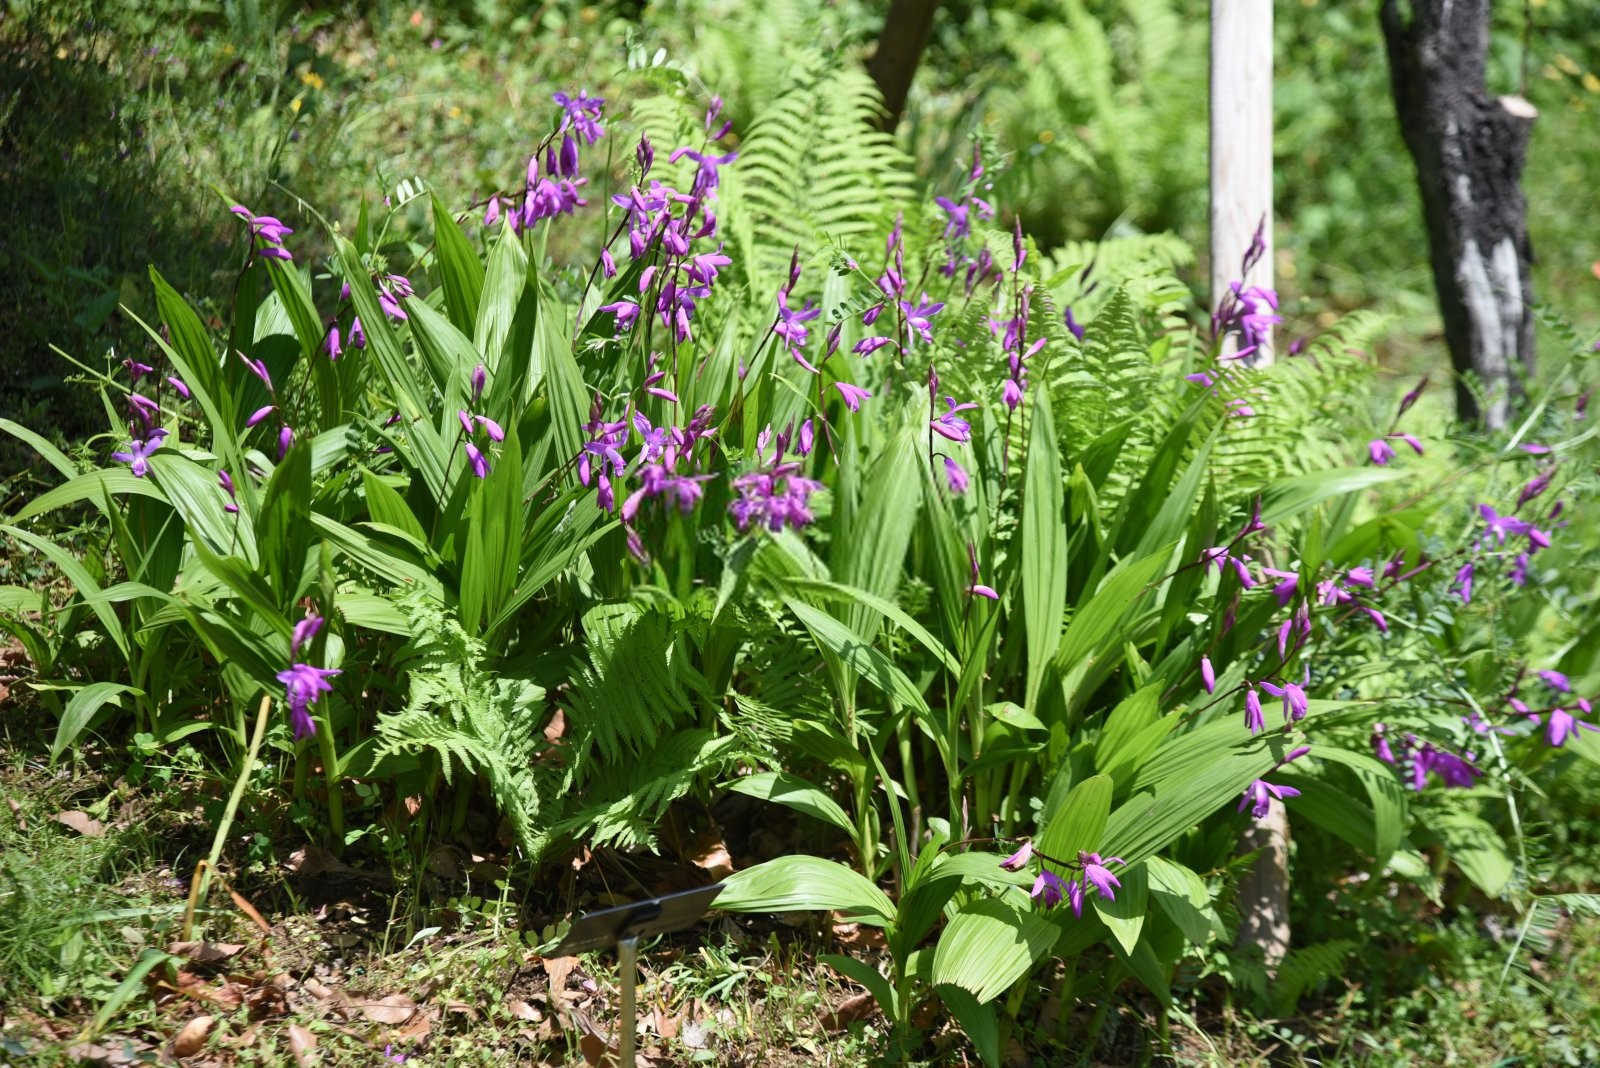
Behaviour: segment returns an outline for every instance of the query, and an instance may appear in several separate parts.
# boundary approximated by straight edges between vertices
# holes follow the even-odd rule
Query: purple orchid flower
[[[958,413],[965,410],[975,409],[979,406],[974,403],[957,404],[953,397],[946,396],[947,411],[930,422],[930,429],[949,440],[959,444],[971,441],[971,427],[967,421],[959,417]]]
[[[332,692],[332,685],[327,680],[341,673],[338,669],[317,668],[307,664],[295,662],[286,670],[278,673],[275,678],[286,685],[286,700],[289,705],[291,723],[295,739],[299,740],[315,734],[316,724],[309,711],[311,705],[317,701],[321,694]]]
[[[1252,810],[1252,816],[1257,820],[1264,819],[1270,810],[1271,802],[1274,798],[1281,800],[1300,795],[1300,791],[1292,787],[1271,784],[1261,779],[1256,779],[1245,790],[1237,811],[1243,811],[1249,806]]]
[[[1042,867],[1029,894],[1032,898],[1046,908],[1054,907],[1062,901],[1064,893],[1068,888],[1061,878],[1047,868]],[[1081,912],[1081,899],[1075,906],[1075,911]]]
[[[132,474],[138,478],[146,477],[149,471],[148,457],[157,450],[168,433],[165,429],[158,428],[151,431],[145,439],[130,441],[127,451],[112,453],[112,459],[129,464]]]

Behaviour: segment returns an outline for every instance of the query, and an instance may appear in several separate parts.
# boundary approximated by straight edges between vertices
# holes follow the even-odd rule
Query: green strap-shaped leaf
[[[355,249],[347,239],[334,234],[338,266],[350,288],[352,301],[362,321],[368,342],[368,349],[402,418],[405,447],[396,451],[414,466],[436,499],[446,498],[447,446],[432,423],[433,405],[421,388],[418,372],[406,358],[399,341],[380,306],[372,283]]]
[[[730,784],[726,787],[735,792],[781,804],[807,815],[833,825],[853,837],[858,833],[844,809],[821,789],[799,777],[785,773],[768,771],[751,775]]]
[[[1143,929],[1148,898],[1148,884],[1144,863],[1138,863],[1128,867],[1124,872],[1112,872],[1122,884],[1113,891],[1114,898],[1104,899],[1093,889],[1086,890],[1096,912],[1125,952],[1133,953]]]
[[[43,554],[65,574],[105,628],[108,635],[125,659],[129,654],[128,639],[113,607],[101,596],[101,587],[74,554],[49,540],[26,530],[10,525],[3,525],[0,530],[28,544]]]
[[[924,721],[932,719],[927,703],[914,683],[886,656],[828,613],[795,598],[785,598],[785,603],[807,628],[820,646],[837,656],[839,660],[859,677],[870,683],[882,693],[921,714]]]
[[[1027,647],[1027,674],[1025,708],[1036,710],[1040,690],[1061,638],[1066,596],[1068,557],[1064,512],[1063,479],[1054,431],[1048,389],[1033,391],[1032,417],[1021,524],[1021,573]]]
[[[68,457],[42,436],[8,419],[0,419],[0,429],[12,435],[32,447],[44,459],[70,480],[79,474],[78,468]]]
[[[1325,500],[1409,477],[1413,469],[1370,466],[1318,471],[1278,481],[1267,487],[1262,495],[1262,522],[1272,525],[1293,517]]]
[[[437,259],[450,321],[463,333],[473,330],[478,314],[480,296],[484,283],[484,266],[452,213],[436,194],[431,194]]]
[[[51,748],[50,759],[52,763],[58,759],[61,753],[76,742],[77,738],[106,704],[120,706],[122,696],[128,694],[142,697],[143,691],[123,684],[108,682],[95,682],[77,689],[69,700],[60,721]]]

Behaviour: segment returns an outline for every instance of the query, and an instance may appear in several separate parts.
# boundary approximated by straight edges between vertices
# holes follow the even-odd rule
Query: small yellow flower
[[[303,106],[303,96],[298,95],[290,101],[290,110],[297,115]]]
[[[1577,63],[1564,53],[1558,53],[1555,57],[1554,62],[1560,69],[1569,75],[1576,76],[1580,73],[1581,69]]]
[[[448,111],[448,116],[452,119],[457,119],[461,117],[462,113],[462,109],[458,106],[451,106]]]
[[[301,81],[306,85],[314,89],[319,90],[323,89],[325,85],[324,79],[314,71],[308,70],[301,75]]]
[[[1586,90],[1592,93],[1600,93],[1600,79],[1594,72],[1585,72],[1581,79],[1581,83]]]
[[[1055,136],[1054,131],[1046,129],[1039,132],[1038,137],[1038,141],[1043,144],[1048,144],[1053,143]]]

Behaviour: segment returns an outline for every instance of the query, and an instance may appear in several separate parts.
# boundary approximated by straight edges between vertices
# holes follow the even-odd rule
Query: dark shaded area
[[[1484,388],[1482,401],[1460,376],[1456,391],[1458,416],[1496,429],[1506,425],[1512,401],[1522,393],[1522,375],[1533,370],[1534,342],[1530,271],[1532,255],[1520,182],[1536,110],[1521,97],[1490,98],[1485,85],[1490,22],[1489,0],[1414,0],[1406,17],[1396,0],[1384,0],[1380,9],[1399,124],[1415,165],[1429,239],[1430,259],[1447,342],[1457,375],[1475,375]]]
[[[867,64],[868,70],[883,97],[885,110],[881,124],[883,129],[892,131],[898,126],[914,76],[932,31],[939,0],[892,0],[873,55]]]
[[[94,369],[149,350],[144,330],[117,309],[124,303],[143,317],[151,304],[146,267],[156,262],[180,290],[205,292],[210,280],[210,263],[221,262],[215,211],[196,210],[203,188],[175,187],[141,117],[142,90],[113,68],[114,48],[128,48],[88,14],[63,21],[58,10],[50,22],[41,14],[0,19],[0,217],[7,221],[0,247],[0,415],[64,440],[77,440],[106,428],[104,414],[94,385],[70,380],[80,372],[49,347],[53,344]],[[6,436],[0,443],[0,481],[34,464],[32,452]]]

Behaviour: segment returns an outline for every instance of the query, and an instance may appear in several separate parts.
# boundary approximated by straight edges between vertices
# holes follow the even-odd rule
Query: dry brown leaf
[[[290,1024],[288,1028],[288,1041],[291,1053],[299,1068],[306,1068],[315,1062],[314,1056],[317,1046],[317,1040],[314,1034],[306,1027],[296,1024]]]
[[[292,873],[305,877],[333,873],[338,874],[349,873],[355,870],[341,861],[325,848],[315,845],[309,845],[291,853],[285,864],[285,868]]]
[[[832,924],[832,933],[839,944],[846,947],[881,949],[887,947],[881,928],[849,922],[841,922]]]
[[[600,1066],[612,1066],[616,1064],[616,1060],[612,1052],[611,1047],[595,1034],[585,1033],[579,1040],[580,1049],[587,1063],[596,1068]]]
[[[427,1037],[431,1032],[433,1020],[433,1014],[428,1011],[424,1010],[416,1013],[408,1023],[394,1032],[395,1039],[419,1042]]]
[[[25,832],[28,829],[26,820],[22,813],[20,804],[15,800],[8,797],[6,801],[8,807],[17,823],[18,829]]]
[[[245,948],[243,944],[219,943],[200,941],[187,941],[168,944],[167,952],[176,956],[184,957],[196,963],[205,964],[213,964],[227,960],[241,952]]]
[[[285,1015],[289,1013],[289,1005],[283,990],[273,986],[257,986],[246,993],[245,999],[250,1019],[254,1020]]]
[[[870,1017],[877,1010],[876,1001],[872,993],[861,993],[848,998],[830,1012],[823,1014],[820,1023],[826,1031],[842,1031],[852,1022]]]
[[[506,1004],[507,1009],[518,1019],[531,1022],[537,1022],[543,1018],[543,1014],[528,1002],[520,999],[511,999]]]
[[[84,812],[76,810],[57,813],[54,817],[55,821],[87,837],[100,837],[104,832],[104,825],[99,821],[94,819]]]
[[[199,1015],[188,1021],[173,1039],[172,1046],[172,1054],[181,1059],[193,1056],[203,1047],[209,1034],[215,1025],[217,1019],[210,1015]]]
[[[549,988],[552,996],[560,995],[564,990],[568,978],[578,963],[578,958],[573,956],[551,958],[547,957],[542,959],[543,968],[549,978]]]
[[[258,1036],[261,1026],[258,1022],[249,1025],[242,1031],[235,1035],[219,1039],[222,1045],[235,1049],[245,1049],[253,1046]]]
[[[670,1040],[677,1036],[684,1021],[684,1014],[668,1015],[659,1008],[653,1009],[655,1030],[660,1037]]]
[[[688,858],[693,865],[705,871],[711,878],[719,880],[732,875],[734,869],[731,855],[720,835],[714,832],[709,832],[695,837],[689,844]]]
[[[228,891],[231,899],[237,908],[247,916],[258,928],[264,936],[270,936],[271,928],[259,911],[244,897],[230,887]]]
[[[421,797],[418,795],[411,795],[403,798],[403,804],[408,815],[415,818],[421,810]]]
[[[180,970],[176,977],[176,991],[183,996],[196,1000],[208,1002],[228,1011],[238,1008],[245,1000],[246,990],[235,982],[229,981],[213,986],[204,978],[186,970]],[[161,986],[173,989],[163,982]]]
[[[564,736],[566,729],[566,723],[564,711],[558,706],[556,711],[543,730],[544,737],[550,744],[558,744]]]
[[[407,996],[400,994],[393,994],[374,1001],[358,1002],[357,1006],[365,1017],[374,1022],[391,1025],[399,1025],[408,1021],[416,1011],[415,1003]]]
[[[301,982],[301,989],[313,998],[320,1001],[331,996],[335,992],[312,976]]]

